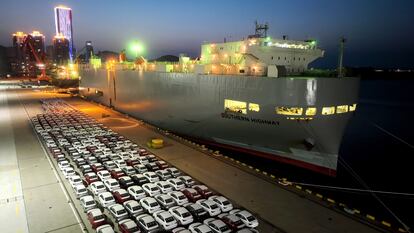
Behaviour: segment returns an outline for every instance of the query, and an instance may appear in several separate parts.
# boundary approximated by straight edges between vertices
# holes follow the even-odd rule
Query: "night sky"
[[[37,29],[46,35],[47,44],[50,44],[55,29],[53,8],[61,3],[73,9],[73,25],[75,45],[79,49],[83,47],[86,40],[92,40],[96,51],[103,50],[119,51],[127,46],[129,40],[138,39],[145,43],[147,57],[152,58],[162,55],[184,52],[192,56],[198,56],[200,52],[200,44],[205,41],[223,41],[224,36],[229,40],[240,39],[254,32],[254,20],[270,23],[270,36],[279,38],[283,35],[288,35],[290,39],[302,39],[313,38],[318,40],[320,47],[326,50],[326,57],[315,62],[312,66],[321,67],[336,67],[339,36],[344,35],[348,40],[345,53],[345,66],[365,66],[407,68],[414,68],[414,0],[349,0],[345,1],[329,0],[295,1],[269,0],[210,0],[206,1],[186,0],[175,1],[167,0],[133,0],[129,1],[89,0],[76,1],[14,0],[0,3],[0,45],[11,46],[11,34],[18,30],[28,32]]]

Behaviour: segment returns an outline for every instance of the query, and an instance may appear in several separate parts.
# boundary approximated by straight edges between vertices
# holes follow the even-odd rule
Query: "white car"
[[[196,202],[196,203],[200,205],[202,208],[208,212],[210,216],[216,216],[220,214],[221,212],[221,210],[219,206],[213,201],[204,199],[201,199]]]
[[[173,191],[173,186],[166,181],[160,181],[153,183],[160,189],[162,193],[167,193]]]
[[[128,176],[133,175],[137,173],[135,169],[131,166],[125,166],[121,168],[124,173]]]
[[[97,172],[97,174],[99,178],[101,181],[105,181],[106,179],[110,179],[111,177],[110,173],[106,170],[102,170],[102,171]]]
[[[58,165],[61,171],[62,169],[62,172],[64,168],[70,167],[70,165],[68,161],[64,160],[59,162],[58,161]]]
[[[182,192],[178,191],[174,191],[167,194],[174,200],[177,205],[183,205],[189,202],[189,200],[187,198]]]
[[[133,200],[130,200],[125,202],[124,201],[123,205],[129,214],[130,215],[134,217],[135,217],[143,213],[144,213],[144,211],[142,207],[137,201]]]
[[[84,196],[80,198],[80,202],[82,207],[84,211],[85,212],[89,211],[88,210],[96,208],[96,203],[92,196],[90,195],[86,195],[88,196]]]
[[[152,183],[157,182],[160,180],[156,173],[154,172],[145,172],[143,173],[144,177],[145,177],[149,180],[148,181]]]
[[[142,214],[144,215],[141,215],[136,218],[137,222],[141,229],[145,232],[158,232],[159,228],[159,225],[152,216],[147,214]]]
[[[103,163],[103,165],[107,170],[111,170],[117,167],[115,163],[112,161],[107,161]]]
[[[257,219],[249,212],[247,210],[233,209],[234,210],[230,211],[230,214],[233,214],[240,218],[245,225],[250,228],[256,228],[259,224]]]
[[[163,210],[160,210],[153,213],[153,215],[154,219],[161,225],[164,230],[168,231],[173,229],[178,226],[178,224],[175,218],[167,211]]]
[[[111,205],[116,204],[115,200],[113,196],[110,192],[103,192],[98,195],[98,201],[101,205],[101,206],[105,208]]]
[[[208,198],[208,200],[211,200],[215,202],[220,208],[222,212],[227,212],[233,209],[233,205],[232,204],[228,199],[223,196],[220,196],[216,195]]]
[[[89,187],[91,191],[95,196],[98,195],[98,194],[106,191],[106,188],[103,182],[99,181],[95,181],[97,182],[93,182]]]
[[[142,187],[141,187],[137,185],[135,185],[128,187],[127,192],[128,190],[128,192],[135,200],[139,200],[147,196],[146,195],[146,194]]]
[[[169,209],[169,211],[174,217],[181,225],[187,225],[193,222],[194,221],[193,217],[189,211],[185,208],[180,206],[174,206]]]
[[[209,226],[213,231],[215,233],[230,233],[231,231],[231,229],[221,220],[219,219],[209,218],[203,221],[204,224]]]
[[[169,172],[172,176],[176,178],[180,176],[181,174],[181,173],[177,168],[173,167],[169,167],[169,168],[164,169]]]
[[[69,182],[72,187],[73,188],[78,185],[83,184],[82,180],[81,180],[80,176],[76,175],[72,175],[74,176],[69,177]]]
[[[140,200],[140,203],[143,209],[147,212],[151,214],[161,209],[161,207],[158,202],[154,198],[150,197],[147,197]]]
[[[73,168],[71,167],[65,167],[67,168],[63,168],[62,173],[63,173],[65,178],[67,179],[71,176],[76,175],[76,174]]]
[[[123,167],[127,166],[126,162],[122,159],[118,159],[120,160],[115,160],[114,163],[115,163],[117,167],[121,169]]]
[[[165,180],[165,181],[173,177],[172,176],[169,172],[168,172],[165,170],[157,170],[155,173],[159,176],[160,180]]]
[[[133,166],[136,171],[140,174],[141,174],[148,171],[148,169],[144,166],[146,165],[141,164],[137,164]]]
[[[119,226],[121,226],[121,225],[125,228],[129,230],[126,232],[135,233],[140,233],[140,231],[137,225],[133,220],[129,219],[125,219],[120,221],[119,222]]]
[[[108,224],[103,224],[105,225],[102,225],[96,228],[96,233],[113,233],[115,232],[112,227],[112,226]]]
[[[108,210],[115,220],[118,221],[128,218],[128,213],[124,207],[123,205],[118,204],[114,204],[110,206],[109,206]]]
[[[164,209],[169,209],[171,207],[176,205],[176,204],[172,198],[169,195],[165,194],[159,194],[154,197],[158,202]]]
[[[144,165],[149,163],[149,161],[147,157],[145,156],[139,156],[138,159],[141,165],[142,163]]]
[[[192,223],[194,224],[190,224],[188,228],[189,229],[191,233],[214,233],[207,225],[200,223]]]
[[[117,189],[121,189],[120,188],[119,182],[115,179],[109,178],[111,179],[106,179],[104,182],[105,187],[106,185],[107,190],[111,192]]]
[[[189,176],[180,176],[176,178],[180,179],[187,187],[192,187],[195,183],[195,181]]]
[[[152,197],[153,196],[157,195],[161,193],[161,191],[155,184],[151,183],[147,183],[143,185],[142,186],[142,187],[147,194]]]
[[[79,185],[74,186],[74,191],[77,198],[79,198],[87,195],[88,193],[87,189],[86,188],[83,184],[79,184]]]
[[[172,185],[175,190],[178,191],[179,191],[185,188],[185,185],[180,179],[176,178],[170,178],[172,179],[168,179],[167,182]]]

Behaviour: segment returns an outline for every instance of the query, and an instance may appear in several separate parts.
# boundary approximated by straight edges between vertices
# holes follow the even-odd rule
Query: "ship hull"
[[[354,78],[337,79],[333,78],[275,78],[221,75],[203,75],[180,73],[169,73],[122,70],[109,71],[104,69],[92,69],[84,68],[79,71],[82,77],[80,85],[80,94],[92,100],[109,106],[161,128],[217,145],[234,148],[256,155],[303,167],[329,175],[336,175],[339,148],[344,130],[352,113],[325,115],[318,114],[307,121],[287,119],[287,116],[276,114],[275,107],[280,106],[298,106],[303,107],[312,106],[317,107],[318,111],[324,106],[335,106],[356,103],[359,89],[359,80]],[[260,112],[248,111],[244,114],[226,111],[223,104],[227,99],[259,104]],[[303,141],[311,137],[315,142],[312,148],[307,147]]]

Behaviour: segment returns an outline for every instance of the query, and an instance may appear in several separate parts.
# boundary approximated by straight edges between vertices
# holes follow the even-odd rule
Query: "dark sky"
[[[147,57],[151,58],[166,54],[176,54],[184,52],[192,56],[199,56],[200,44],[204,41],[222,41],[225,36],[231,40],[240,39],[249,34],[253,34],[255,20],[271,24],[269,34],[273,37],[280,37],[286,34],[291,39],[317,38],[320,46],[326,50],[326,57],[317,61],[313,66],[326,67],[336,66],[339,37],[343,35],[348,39],[345,55],[345,65],[353,66],[400,67],[414,67],[414,0],[302,0],[210,0],[206,1],[188,0],[173,1],[169,0],[79,0],[75,1],[35,0],[13,0],[0,2],[0,45],[11,46],[11,34],[17,30],[26,31],[39,30],[46,35],[47,44],[51,44],[51,38],[54,33],[54,19],[53,10],[54,6],[62,4],[72,8],[74,37],[76,48],[82,48],[86,40],[92,40],[96,51],[101,50],[119,51],[127,46],[129,41],[137,39],[145,43]]]

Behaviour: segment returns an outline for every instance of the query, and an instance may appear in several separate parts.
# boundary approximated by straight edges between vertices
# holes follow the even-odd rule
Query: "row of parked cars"
[[[125,233],[130,232],[220,233],[227,232],[257,232],[258,221],[249,211],[235,208],[227,198],[210,190],[207,186],[196,181],[191,177],[157,157],[147,150],[115,132],[88,116],[78,111],[61,99],[47,99],[41,100],[44,113],[32,118],[34,128],[50,152],[62,174],[68,181],[80,203],[93,229],[100,233],[107,233],[117,231]]]

